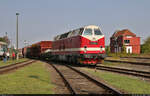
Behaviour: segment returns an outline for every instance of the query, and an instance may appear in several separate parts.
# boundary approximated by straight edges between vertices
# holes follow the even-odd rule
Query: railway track
[[[113,62],[126,63],[130,64],[139,65],[150,66],[150,63],[142,62],[134,62],[126,61],[114,60],[105,60],[103,61]]]
[[[150,57],[129,57],[125,56],[127,57],[119,57],[122,58],[129,58],[142,59],[150,59]],[[109,57],[113,57],[111,56],[106,56]]]
[[[117,95],[122,94],[121,92],[103,83],[96,80],[84,73],[83,73],[75,68],[72,67],[67,65],[61,65],[48,63],[58,72],[59,76],[60,75],[64,82],[71,94],[119,94]]]
[[[102,65],[98,67],[96,67],[96,69],[101,70],[109,71],[118,73],[130,75],[137,76],[141,77],[148,78],[150,79],[150,72],[137,70],[126,69],[122,68],[112,67],[102,66]]]
[[[24,61],[13,64],[8,65],[0,67],[0,74],[3,74],[13,70],[17,69],[21,67],[23,67],[37,61],[33,60],[26,60],[28,61]]]

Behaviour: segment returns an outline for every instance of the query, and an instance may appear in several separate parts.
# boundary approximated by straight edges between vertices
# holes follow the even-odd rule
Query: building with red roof
[[[110,50],[112,53],[116,53],[123,52],[124,49],[126,53],[129,53],[140,54],[140,37],[136,37],[136,34],[132,33],[130,30],[126,29],[123,30],[119,31],[117,31],[115,32],[110,39]]]

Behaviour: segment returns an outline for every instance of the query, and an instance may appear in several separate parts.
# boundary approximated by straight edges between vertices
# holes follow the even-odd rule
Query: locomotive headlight
[[[103,50],[103,47],[101,45],[100,47],[100,52],[104,51]]]
[[[87,46],[84,46],[84,52],[87,52]]]

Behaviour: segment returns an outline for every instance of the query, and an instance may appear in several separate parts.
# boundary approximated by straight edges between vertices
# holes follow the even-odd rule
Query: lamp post
[[[17,18],[16,19],[16,44],[17,56],[17,61],[19,59],[19,55],[18,52],[19,54],[18,45],[18,19],[19,13],[16,13]]]

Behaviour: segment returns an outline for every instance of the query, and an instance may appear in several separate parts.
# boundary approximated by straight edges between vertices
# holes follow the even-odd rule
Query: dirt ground
[[[59,75],[52,66],[47,63],[45,63],[46,70],[47,69],[50,73],[52,85],[53,84],[56,86],[53,90],[55,94],[70,94],[67,88]]]

